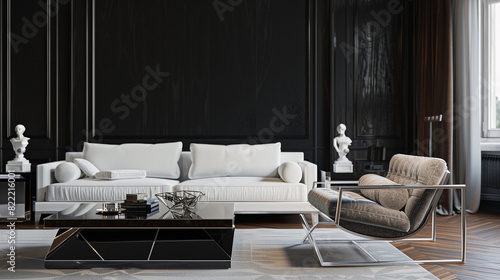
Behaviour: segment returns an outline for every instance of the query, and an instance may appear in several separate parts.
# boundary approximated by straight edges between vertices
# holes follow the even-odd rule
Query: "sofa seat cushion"
[[[358,227],[365,227],[367,231],[371,231],[370,236],[378,236],[374,229],[380,229],[384,234],[388,230],[402,232],[408,232],[410,228],[410,221],[407,215],[402,211],[386,208],[377,203],[362,197],[356,193],[345,192],[342,199],[340,218],[340,225],[349,229],[349,227],[356,227],[356,232],[364,232],[363,228]],[[325,188],[317,188],[310,191],[308,195],[308,199],[311,204],[319,210],[328,215],[334,220],[338,197],[338,192]]]
[[[180,182],[166,179],[152,178],[135,179],[109,180],[89,179],[87,178],[65,183],[57,183],[47,186],[47,201],[118,201],[126,199],[126,194],[139,193],[146,193],[149,198],[153,198],[158,193],[172,191],[174,186]]]
[[[208,178],[189,180],[183,182],[174,187],[176,191],[187,190],[204,192],[205,194],[201,201],[288,201],[303,202],[307,201],[307,188],[305,184],[299,183],[285,183],[280,178],[258,177],[215,177]]]

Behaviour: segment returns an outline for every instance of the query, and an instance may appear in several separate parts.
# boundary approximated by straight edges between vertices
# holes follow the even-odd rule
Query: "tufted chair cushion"
[[[375,202],[362,197],[361,195],[356,196],[354,192],[345,192],[342,197],[341,220],[341,225],[347,228],[346,223],[350,222],[361,227],[360,230],[362,234],[368,234],[364,232],[370,226],[374,226],[386,230],[395,231],[401,233],[406,233],[410,228],[410,222],[407,216],[404,212],[387,208]],[[310,191],[308,196],[309,202],[322,212],[333,218],[335,214],[338,197],[338,192],[327,188],[317,188]]]
[[[437,185],[441,184],[446,174],[447,166],[445,161],[439,158],[436,158],[417,156],[397,154],[392,157],[389,165],[389,169],[386,178],[387,178],[396,183],[402,185]]]
[[[446,177],[447,165],[443,159],[436,158],[416,156],[397,154],[391,158],[387,178],[401,185],[441,185]],[[413,227],[409,230],[413,230],[421,224],[427,213],[420,210],[429,208],[431,202],[437,191],[435,190],[426,190],[422,189],[416,190],[410,189],[407,204],[404,210],[412,223]]]

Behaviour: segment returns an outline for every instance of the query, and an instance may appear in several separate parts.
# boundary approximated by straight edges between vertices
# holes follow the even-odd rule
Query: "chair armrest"
[[[396,188],[413,189],[462,189],[466,187],[466,185],[464,184],[453,184],[451,185],[369,185],[347,186],[340,186],[337,188],[344,190],[352,190],[373,189],[392,189]]]
[[[39,164],[37,167],[37,182],[36,201],[41,202],[41,201],[45,201],[45,197],[46,187],[51,184],[55,182],[56,182],[54,175],[54,171],[58,165],[66,161],[57,161],[55,162],[51,162],[43,164]]]
[[[298,162],[298,163],[302,170],[302,176],[301,183],[303,183],[307,186],[308,192],[313,188],[313,185],[316,180],[317,182],[317,165],[308,161],[300,161],[302,162]]]

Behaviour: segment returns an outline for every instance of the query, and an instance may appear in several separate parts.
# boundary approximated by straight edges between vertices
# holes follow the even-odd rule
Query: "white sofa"
[[[146,144],[130,144],[118,145],[86,144],[83,152],[70,152],[66,154],[66,160],[41,164],[37,168],[37,198],[34,204],[35,222],[38,226],[41,215],[58,212],[82,202],[118,201],[124,200],[127,193],[147,193],[150,198],[157,193],[181,190],[198,190],[206,194],[201,201],[234,202],[236,214],[252,213],[296,213],[312,209],[307,200],[307,195],[317,178],[317,166],[305,160],[302,152],[281,152],[280,143],[260,145],[215,145],[191,144],[191,152],[181,152],[157,150],[158,146]],[[137,169],[146,168],[148,177],[136,179],[102,180],[88,177],[62,183],[56,182],[55,170],[61,163],[72,162],[77,158],[83,158],[93,162],[101,170],[122,168]],[[291,162],[297,163],[300,168],[296,167],[288,170],[297,170],[302,174],[287,174],[301,181],[285,182],[277,171],[284,172],[282,168]],[[168,158],[176,160],[175,166],[168,166]],[[156,167],[165,165],[166,173]],[[157,149],[151,151],[150,147]]]

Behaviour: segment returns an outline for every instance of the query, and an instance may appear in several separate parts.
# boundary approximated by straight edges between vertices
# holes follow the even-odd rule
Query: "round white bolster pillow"
[[[302,170],[297,162],[289,161],[281,164],[278,169],[278,173],[283,181],[287,183],[299,183],[302,178]]]
[[[56,167],[54,176],[58,182],[63,183],[77,180],[78,179],[82,176],[82,172],[78,166],[74,163],[70,162],[65,162],[60,164]]]

